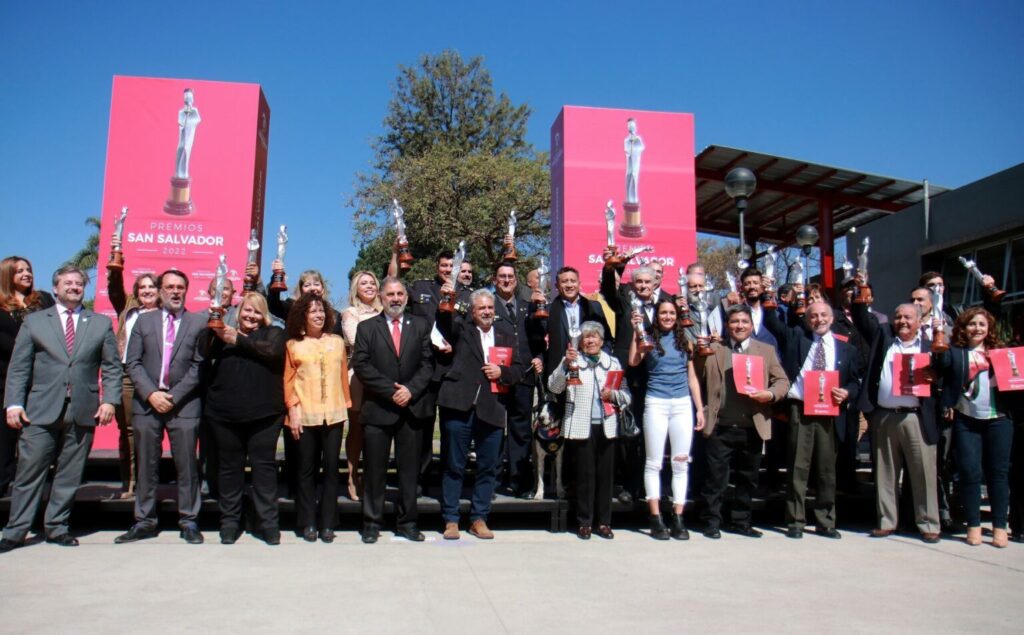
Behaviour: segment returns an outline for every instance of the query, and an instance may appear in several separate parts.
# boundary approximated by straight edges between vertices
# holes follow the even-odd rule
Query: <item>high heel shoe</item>
[[[965,542],[971,546],[979,546],[982,542],[982,531],[980,527],[968,527]]]

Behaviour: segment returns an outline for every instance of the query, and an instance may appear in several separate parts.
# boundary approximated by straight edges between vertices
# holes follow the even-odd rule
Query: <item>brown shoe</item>
[[[454,522],[447,522],[444,529],[443,536],[444,540],[457,540],[460,538],[460,534],[459,530],[458,523]]]
[[[895,530],[893,529],[881,529],[877,528],[871,530],[870,536],[874,538],[882,538],[887,537],[893,534]]]
[[[472,523],[469,529],[469,533],[480,539],[490,540],[494,538],[493,532],[487,527],[486,522],[482,519],[478,519]]]
[[[609,525],[600,525],[596,532],[598,536],[605,539],[609,539],[609,540],[614,538],[614,534]]]
[[[930,544],[935,544],[940,542],[940,534],[937,532],[922,532],[921,536],[923,542]]]

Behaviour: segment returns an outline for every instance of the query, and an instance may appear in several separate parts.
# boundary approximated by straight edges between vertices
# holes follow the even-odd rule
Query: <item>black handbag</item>
[[[617,407],[616,409],[618,424],[618,436],[626,438],[635,438],[640,435],[640,430],[631,407],[628,406],[624,407]]]

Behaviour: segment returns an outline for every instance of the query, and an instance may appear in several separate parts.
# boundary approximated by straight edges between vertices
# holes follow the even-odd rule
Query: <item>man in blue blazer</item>
[[[861,370],[856,349],[832,335],[833,311],[826,302],[814,302],[807,308],[805,325],[784,325],[774,311],[765,311],[764,324],[777,340],[783,351],[782,365],[791,383],[786,405],[789,417],[787,470],[789,479],[786,506],[787,538],[801,538],[806,521],[805,502],[808,479],[813,464],[816,469],[817,493],[813,507],[816,534],[835,539],[842,537],[836,529],[835,497],[836,489],[836,463],[839,444],[847,435],[845,408],[859,395]],[[839,416],[812,416],[804,414],[804,405],[808,395],[820,397],[840,406]],[[819,385],[805,385],[805,371],[839,371],[838,385],[824,395]]]

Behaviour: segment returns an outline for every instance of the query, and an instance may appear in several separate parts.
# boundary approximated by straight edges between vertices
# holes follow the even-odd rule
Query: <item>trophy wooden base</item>
[[[282,291],[287,290],[287,285],[285,281],[285,274],[284,270],[275,270],[272,275],[271,282],[268,290],[275,291]]]
[[[407,243],[405,244],[400,244],[399,248],[398,259],[399,269],[402,271],[406,271],[410,270],[415,259],[411,253]]]
[[[778,305],[775,293],[773,292],[767,292],[762,295],[761,301],[761,305],[765,308],[770,309],[774,309],[778,308]]]
[[[615,249],[615,253],[605,261],[605,265],[615,268],[621,267],[626,263],[625,259],[617,246],[609,245]]]
[[[997,302],[1001,301],[1006,294],[1006,290],[1001,290],[994,286],[985,288],[985,290],[989,295],[992,300]]]
[[[531,316],[538,319],[545,318],[549,318],[549,313],[546,303],[536,302],[535,305],[535,310]]]
[[[696,353],[699,357],[708,357],[714,354],[713,349],[708,345],[701,345],[699,343],[697,348]]]
[[[257,289],[257,284],[255,279],[249,276],[245,276],[243,283],[243,292],[248,293],[255,292]]]
[[[873,303],[873,295],[871,289],[866,286],[862,286],[858,285],[858,292],[854,298],[852,303],[861,304],[869,304]]]
[[[172,176],[171,181],[171,192],[164,206],[164,212],[170,215],[181,216],[193,214],[194,206],[191,200],[190,193],[191,178],[181,179]]]
[[[223,319],[224,312],[222,307],[211,307],[209,311],[209,317],[207,323],[207,327],[214,329],[223,329],[225,326]]]
[[[440,303],[439,302],[438,309],[439,311],[447,313],[453,313],[455,309],[455,300],[454,296],[449,296],[445,295]]]
[[[694,323],[688,312],[682,312],[679,319],[681,327],[688,328],[694,326]]]
[[[514,247],[504,251],[502,255],[502,260],[513,262],[517,261],[517,253]]]
[[[107,271],[122,271],[124,268],[124,259],[123,252],[119,251],[112,251],[110,254],[110,259],[106,266]]]
[[[579,376],[579,371],[578,367],[572,366],[568,371],[568,377],[566,383],[567,385],[576,386],[582,385],[583,382]]]
[[[637,348],[640,352],[647,353],[652,352],[655,348],[655,343],[651,340],[647,339],[643,339],[639,341]]]
[[[623,237],[634,238],[638,238],[643,237],[646,233],[646,229],[641,221],[640,207],[640,203],[627,203],[622,204],[625,214],[623,223],[620,225],[619,232]]]

